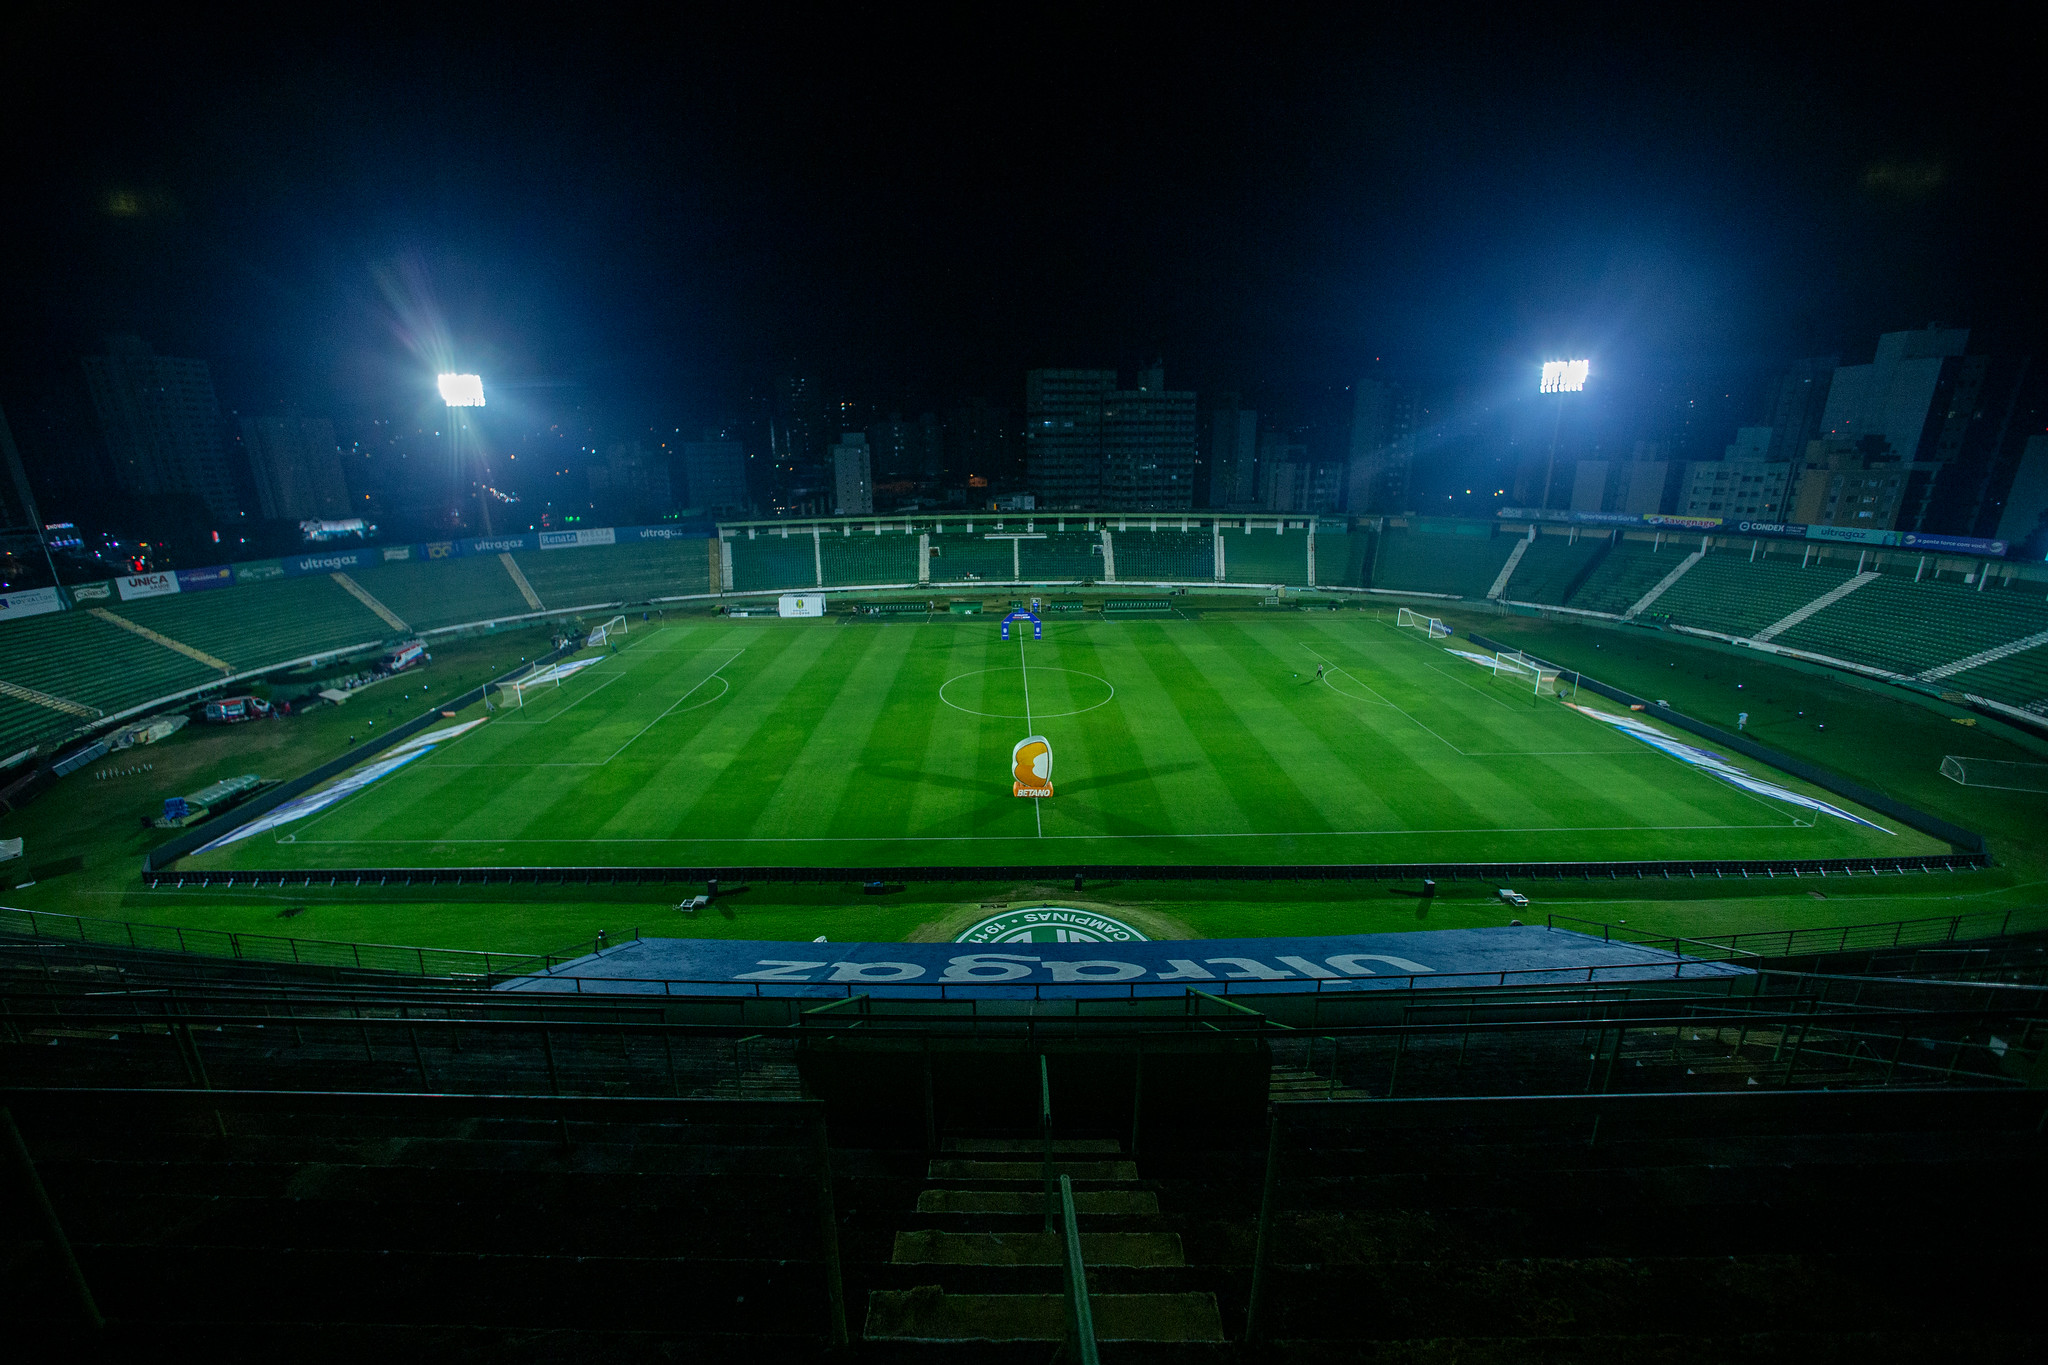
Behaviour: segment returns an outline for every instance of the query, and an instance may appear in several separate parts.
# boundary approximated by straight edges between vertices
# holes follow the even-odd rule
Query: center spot
[[[940,698],[945,704],[965,713],[993,718],[1026,720],[1025,696],[1027,672],[1015,665],[971,671],[947,680],[940,688]],[[1035,664],[1028,669],[1030,700],[1028,717],[1034,721],[1072,716],[1099,708],[1114,697],[1114,686],[1097,674]]]

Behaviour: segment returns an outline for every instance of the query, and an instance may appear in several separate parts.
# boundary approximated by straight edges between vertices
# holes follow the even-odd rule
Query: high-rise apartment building
[[[329,419],[278,417],[242,417],[240,424],[244,451],[248,459],[262,517],[278,520],[338,519],[356,514],[351,510],[338,444]]]
[[[978,397],[946,413],[942,429],[942,480],[952,490],[974,490],[974,501],[982,496],[982,491],[1009,492],[1025,485],[1024,441],[1015,410],[994,406]]]
[[[695,509],[715,515],[747,510],[749,504],[744,447],[739,441],[706,440],[681,443],[679,458],[684,487],[682,502]]]
[[[1348,456],[1346,507],[1353,515],[1380,515],[1409,511],[1411,470],[1414,453],[1415,408],[1411,397],[1387,382],[1363,379],[1355,387]]]
[[[1770,442],[1764,458],[1775,461],[1795,462],[1803,458],[1808,443],[1821,435],[1823,418],[1838,356],[1822,356],[1798,360],[1781,376],[1774,394],[1769,418]]]
[[[1837,367],[1827,399],[1821,430],[1832,459],[1852,450],[1868,462],[1883,459],[1906,466],[1894,525],[1901,530],[1988,536],[1995,529],[2027,435],[2037,383],[2029,359],[1965,354],[1969,330],[1931,327],[1881,335],[1871,364]]]
[[[1028,479],[1041,509],[1071,508],[1116,511],[1184,511],[1194,507],[1198,448],[1194,392],[1167,390],[1162,366],[1155,364],[1140,371],[1133,389],[1117,389],[1114,370],[1034,370],[1027,375],[1026,447]]]
[[[224,523],[243,510],[222,438],[221,417],[207,364],[201,360],[158,356],[137,336],[110,337],[108,354],[84,359],[88,387],[119,490],[129,495],[150,498],[187,495],[201,499],[211,517]]]
[[[1258,505],[1258,412],[1241,406],[1237,394],[1226,394],[1209,414],[1204,451],[1209,481],[1207,506],[1219,510],[1248,510]]]
[[[1778,522],[1785,520],[1794,465],[1754,458],[1731,458],[1718,461],[1689,461],[1674,510],[1681,515]],[[1767,434],[1761,445],[1767,450],[1769,443]]]
[[[865,432],[849,432],[842,435],[839,443],[831,448],[834,477],[834,511],[840,515],[856,515],[874,513],[872,462]]]

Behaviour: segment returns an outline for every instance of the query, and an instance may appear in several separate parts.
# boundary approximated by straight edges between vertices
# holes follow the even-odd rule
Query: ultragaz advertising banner
[[[460,547],[459,553],[470,555],[493,554],[538,549],[538,537],[531,533],[525,533],[493,537],[477,538],[456,542]]]
[[[285,573],[294,576],[340,572],[373,567],[383,561],[379,549],[367,548],[323,551],[290,557],[281,561]]]

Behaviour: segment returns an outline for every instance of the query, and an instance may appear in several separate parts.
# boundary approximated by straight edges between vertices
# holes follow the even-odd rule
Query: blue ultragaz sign
[[[1677,957],[1668,952],[1544,927],[1527,926],[1326,937],[1076,943],[832,943],[643,938],[502,985],[500,989],[630,993],[841,997],[861,993],[906,998],[1180,995],[1192,988],[1213,994],[1614,982],[1741,973],[1743,969]]]

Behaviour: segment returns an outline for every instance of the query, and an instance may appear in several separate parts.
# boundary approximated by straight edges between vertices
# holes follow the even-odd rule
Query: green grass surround
[[[1435,903],[1421,903],[1386,886],[1350,883],[1090,882],[1082,901],[1156,919],[1198,937],[1312,934],[1481,926],[1553,911],[1613,922],[1647,934],[1707,934],[1776,927],[1850,924],[2043,904],[2048,861],[2048,797],[1962,788],[1937,774],[1943,752],[2048,762],[1989,723],[1970,730],[1949,721],[1965,713],[1848,679],[1662,634],[1452,612],[1446,618],[1516,642],[1635,691],[1666,698],[1716,723],[1731,724],[1736,707],[1752,712],[1752,735],[1988,835],[1999,866],[1981,873],[1901,878],[1807,879],[1794,885],[1711,881],[1623,884],[1570,880],[1522,885],[1536,900],[1530,911],[1509,911],[1478,883],[1444,884]],[[242,771],[287,778],[338,755],[370,719],[414,714],[399,683],[380,684],[350,704],[283,721],[225,729],[194,726],[165,743],[131,752],[156,764],[153,775],[96,782],[84,774],[68,779],[24,810],[0,815],[0,837],[25,836],[29,853],[0,872],[0,898],[10,905],[119,919],[318,938],[541,952],[589,942],[598,930],[711,937],[845,941],[933,937],[985,905],[1075,899],[1060,879],[913,885],[887,897],[863,897],[856,886],[755,886],[693,920],[674,914],[675,887],[468,887],[410,891],[320,887],[147,890],[138,879],[141,855],[164,837],[140,830],[138,818],[172,795]],[[445,697],[547,645],[543,630],[436,644],[436,664],[411,680]],[[962,634],[993,633],[993,621],[934,622]],[[1273,617],[1249,611],[1216,618],[1250,630]],[[894,624],[857,634],[899,638],[909,627]],[[1114,625],[1115,630],[1166,630],[1181,622]],[[751,621],[724,629],[786,628]],[[1329,621],[1282,618],[1289,628]]]
[[[817,865],[1289,864],[1856,857],[1943,852],[1946,846],[1886,819],[1887,834],[1745,793],[1489,673],[1388,620],[1359,613],[1329,618],[1064,621],[1004,643],[994,624],[907,623],[850,631],[828,620],[681,623],[642,628],[589,668],[323,813],[182,863],[183,870],[363,867]],[[1056,798],[1032,802],[1010,794],[1010,748],[1032,732],[1052,740]]]

